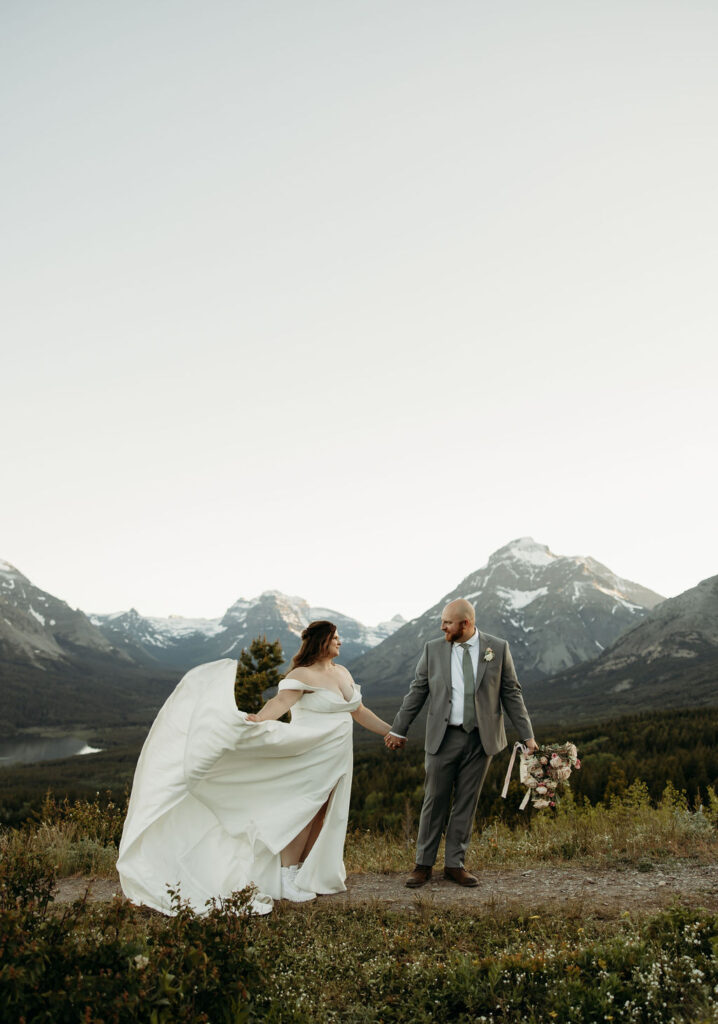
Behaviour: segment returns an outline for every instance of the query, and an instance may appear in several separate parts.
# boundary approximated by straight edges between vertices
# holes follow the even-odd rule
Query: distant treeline
[[[693,804],[705,802],[709,786],[718,789],[718,707],[643,713],[577,729],[541,729],[538,738],[541,743],[573,741],[578,745],[583,767],[571,776],[571,789],[576,799],[597,803],[621,794],[636,778],[645,781],[652,799],[657,801],[668,782],[686,793]],[[145,729],[126,730],[120,745],[110,747],[99,754],[57,762],[0,769],[0,824],[17,825],[38,811],[48,789],[59,797],[66,795],[71,799],[109,792],[114,800],[121,801],[130,785]],[[358,745],[356,752],[349,827],[414,833],[422,801],[424,773],[422,731],[413,729],[408,747],[392,754],[380,746]],[[493,760],[479,806],[480,824],[498,817],[510,823],[527,819],[517,808],[520,800],[517,769],[507,802],[500,795],[511,747]]]

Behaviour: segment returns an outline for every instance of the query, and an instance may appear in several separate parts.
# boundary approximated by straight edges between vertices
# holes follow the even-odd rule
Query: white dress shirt
[[[460,643],[453,642],[451,656],[451,673],[452,699],[449,721],[450,726],[463,726],[464,696],[463,661],[464,649]],[[479,639],[478,632],[475,628],[474,635],[464,642],[468,644],[475,680],[477,675],[479,652]]]

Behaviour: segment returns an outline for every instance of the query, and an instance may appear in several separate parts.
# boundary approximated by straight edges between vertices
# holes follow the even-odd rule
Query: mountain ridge
[[[0,558],[0,650],[7,659],[23,658],[40,669],[48,662],[68,660],[80,648],[93,655],[104,654],[143,666],[188,669],[201,662],[224,657],[235,657],[258,635],[266,634],[270,640],[279,639],[287,655],[291,654],[300,644],[300,633],[311,620],[327,617],[336,623],[342,634],[346,658],[355,658],[366,649],[379,643],[405,622],[400,615],[370,628],[344,613],[324,607],[312,607],[305,599],[269,589],[254,599],[239,598],[219,617],[212,619],[171,616],[165,617],[143,616],[135,609],[105,614],[87,614],[37,586],[11,563]]]
[[[440,634],[440,612],[448,602],[461,596],[474,603],[479,629],[510,641],[520,680],[542,679],[597,657],[614,639],[664,600],[662,596],[634,582],[622,578],[593,558],[557,555],[528,536],[510,542],[491,554],[485,565],[471,573],[427,611],[404,625],[383,643],[360,657],[351,667],[368,695],[399,696],[406,692],[425,641]]]
[[[577,720],[601,717],[608,711],[624,713],[660,708],[712,705],[718,703],[718,575],[704,580],[692,588],[659,604],[639,623],[624,633],[594,661],[526,686],[527,700],[551,720]]]
[[[119,715],[128,720],[152,713],[183,672],[199,662],[234,656],[258,634],[279,640],[287,656],[299,646],[299,632],[312,617],[335,620],[344,641],[340,661],[350,667],[371,707],[392,706],[406,693],[424,642],[440,635],[439,618],[442,607],[457,595],[474,600],[480,630],[509,639],[531,714],[543,721],[580,720],[655,708],[716,703],[718,699],[718,577],[711,577],[670,600],[616,574],[592,557],[559,555],[530,538],[518,538],[494,552],[483,567],[474,571],[426,612],[406,623],[399,617],[371,629],[336,611],[310,605],[303,599],[268,590],[253,599],[238,599],[217,619],[143,617],[135,610],[91,617],[35,586],[11,564],[0,560],[0,728],[7,732],[41,723],[97,718]]]
[[[370,629],[349,616],[270,590],[254,600],[238,599],[219,619],[145,618],[135,610],[91,617],[38,587],[8,561],[0,560],[0,734],[12,735],[19,729],[91,721],[104,724],[152,716],[182,674],[199,663],[236,656],[258,635],[266,634],[269,640],[279,640],[288,659],[299,647],[301,630],[311,619],[331,617],[343,636],[345,657],[354,658],[404,623],[400,616]]]
[[[269,640],[279,640],[287,660],[301,645],[300,634],[311,620],[328,619],[336,624],[342,640],[342,660],[351,661],[358,657],[367,649],[380,643],[404,622],[401,616],[369,628],[357,620],[338,611],[321,606],[312,606],[303,598],[284,594],[276,590],[269,590],[252,599],[239,598],[217,619],[192,619],[175,616],[165,618],[142,616],[135,610],[107,615],[92,615],[91,619],[107,640],[124,650],[139,663],[181,668],[225,657],[236,657],[257,635],[266,635]]]
[[[38,667],[47,661],[68,660],[68,646],[87,648],[90,652],[110,655],[116,653],[123,659],[122,652],[114,652],[112,645],[82,611],[72,608],[63,600],[36,586],[14,566],[5,560],[0,560],[0,651],[22,656]]]

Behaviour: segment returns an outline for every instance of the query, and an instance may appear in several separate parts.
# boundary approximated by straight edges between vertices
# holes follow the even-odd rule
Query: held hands
[[[385,746],[390,750],[395,750],[403,748],[407,741],[407,739],[386,733],[384,737]]]

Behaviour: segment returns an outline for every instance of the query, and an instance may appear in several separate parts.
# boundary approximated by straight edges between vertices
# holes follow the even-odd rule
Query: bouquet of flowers
[[[520,768],[520,782],[528,788],[519,809],[524,810],[530,799],[534,808],[539,809],[556,806],[558,788],[566,782],[574,769],[580,769],[581,764],[575,744],[571,743],[543,745],[530,754],[523,744],[516,742],[507,773],[502,798],[506,796],[517,749],[521,749]]]

